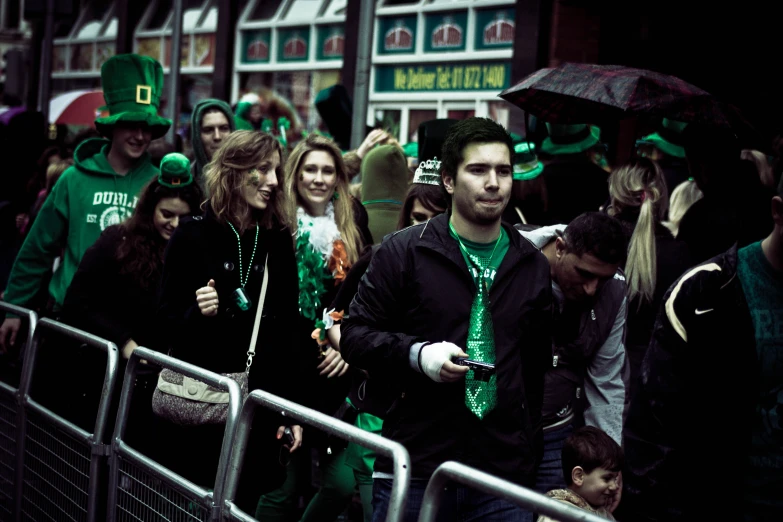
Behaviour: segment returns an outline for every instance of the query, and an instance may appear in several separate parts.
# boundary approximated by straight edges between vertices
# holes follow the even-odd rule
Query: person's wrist
[[[425,342],[420,346],[418,354],[417,361],[418,368],[420,373],[424,373],[422,366],[422,355],[424,347],[431,343]]]

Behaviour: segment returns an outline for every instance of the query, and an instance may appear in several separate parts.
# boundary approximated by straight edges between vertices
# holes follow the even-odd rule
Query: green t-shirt
[[[496,241],[488,243],[480,243],[474,242],[457,235],[450,226],[450,235],[465,247],[460,250],[472,276],[475,284],[478,274],[469,258],[468,253],[478,258],[485,270],[485,277],[487,281],[487,288],[491,287],[498,269],[510,246],[510,239],[505,229],[501,227],[501,234],[496,248]]]
[[[747,520],[754,520],[771,514],[777,519],[783,511],[783,498],[780,494],[783,489],[783,274],[775,271],[766,258],[761,247],[761,242],[757,242],[739,250],[737,272],[749,309],[755,331],[756,347],[760,370],[756,411],[748,475],[746,479]]]

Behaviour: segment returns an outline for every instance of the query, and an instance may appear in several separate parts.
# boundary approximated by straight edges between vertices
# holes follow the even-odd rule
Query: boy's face
[[[614,471],[610,471],[600,467],[595,469],[591,472],[587,473],[580,467],[576,467],[573,472],[571,489],[578,494],[594,507],[597,508],[605,507],[611,503],[618,488],[618,472]]]

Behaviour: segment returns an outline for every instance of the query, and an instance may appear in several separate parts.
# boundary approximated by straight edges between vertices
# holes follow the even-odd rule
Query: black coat
[[[666,293],[642,367],[640,391],[633,399],[626,424],[624,438],[626,465],[623,474],[624,490],[618,519],[646,522],[672,522],[694,520],[743,520],[748,506],[743,504],[743,478],[751,445],[759,380],[754,326],[737,273],[737,246],[727,252],[687,271]],[[731,476],[731,480],[696,480],[693,473],[703,477]]]
[[[217,373],[234,373],[244,371],[262,283],[265,258],[268,254],[269,280],[253,365],[250,372],[250,389],[260,388],[291,399],[298,388],[295,384],[299,360],[290,327],[298,317],[298,285],[291,233],[288,229],[259,229],[257,246],[245,292],[253,307],[241,312],[233,303],[232,294],[240,285],[238,246],[236,237],[230,227],[217,221],[209,209],[206,216],[182,220],[167,247],[161,282],[158,313],[160,321],[167,326],[167,340],[172,356]],[[196,300],[196,291],[213,279],[220,303],[217,316],[208,317],[201,313]],[[250,229],[242,235],[242,258],[244,275],[253,249],[256,229]]]
[[[410,347],[415,343],[447,341],[465,347],[471,306],[475,293],[475,285],[457,243],[449,235],[448,216],[440,215],[423,224],[407,228],[387,238],[374,255],[342,327],[341,349],[349,363],[368,371],[373,379],[381,379],[397,392],[397,399],[385,418],[382,435],[406,446],[411,456],[413,477],[426,478],[446,460],[457,460],[519,483],[532,484],[537,458],[540,454],[540,423],[544,373],[551,361],[551,293],[550,266],[542,254],[512,228],[504,225],[510,239],[509,249],[500,266],[490,292],[491,310],[495,331],[498,401],[496,408],[481,421],[465,407],[465,382],[437,383],[412,369],[409,362]],[[391,472],[392,465],[389,459],[378,456],[375,471]]]
[[[545,180],[547,189],[547,210],[545,218],[540,223],[530,222],[537,225],[568,224],[576,217],[585,212],[596,211],[609,199],[608,184],[608,173],[590,161],[582,154],[573,155],[555,156],[551,162],[547,163],[542,174]]]
[[[252,304],[249,310],[242,312],[233,303],[232,294],[240,285],[238,246],[236,237],[230,227],[217,221],[210,208],[205,216],[183,220],[170,240],[166,253],[160,291],[158,311],[160,321],[167,325],[167,342],[174,357],[218,373],[235,373],[244,371],[263,278],[264,261],[268,253],[269,279],[253,364],[250,371],[250,390],[259,388],[295,402],[301,402],[302,366],[292,328],[298,318],[298,284],[292,237],[288,228],[259,229],[257,247],[245,291]],[[246,511],[252,511],[260,494],[278,487],[282,483],[284,470],[280,465],[280,443],[275,437],[276,427],[290,422],[260,407],[256,411],[236,501]],[[169,447],[164,464],[198,484],[210,487],[214,481],[224,426],[214,425],[182,427],[171,424],[168,428],[167,440],[176,442]],[[218,315],[210,317],[201,314],[196,299],[196,290],[207,285],[210,279],[214,280],[220,304]],[[255,228],[242,235],[243,274],[250,259],[255,239]]]
[[[100,237],[85,253],[74,276],[65,298],[62,313],[63,320],[67,323],[115,343],[120,350],[132,338],[138,345],[159,350],[159,332],[155,313],[158,278],[142,286],[134,275],[121,273],[122,265],[116,258],[116,252],[124,240],[124,230],[119,226],[111,226],[104,230]]]

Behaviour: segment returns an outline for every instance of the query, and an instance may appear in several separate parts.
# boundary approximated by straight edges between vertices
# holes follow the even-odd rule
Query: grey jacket
[[[570,423],[576,415],[583,415],[585,424],[602,429],[620,445],[628,400],[629,378],[630,373],[625,351],[625,343],[627,308],[627,290],[624,274],[619,269],[613,279],[607,282],[598,292],[591,306],[585,308],[578,320],[578,335],[572,340],[558,347],[553,341],[553,355],[552,364],[545,377],[545,393],[543,415],[545,430]],[[566,225],[555,225],[528,231],[519,232],[537,248],[541,249],[565,230]],[[562,308],[564,301],[562,292],[553,279],[553,299],[556,308]]]

